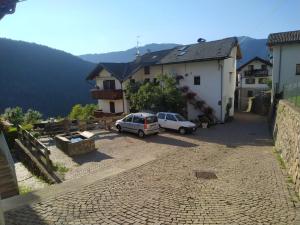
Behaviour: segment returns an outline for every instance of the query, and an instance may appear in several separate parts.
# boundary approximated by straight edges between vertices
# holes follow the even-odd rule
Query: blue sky
[[[69,52],[76,55],[88,53],[96,53],[125,50],[136,45],[136,37],[140,36],[139,40],[142,46],[149,43],[176,43],[183,44],[194,43],[200,36],[210,41],[230,36],[250,36],[256,38],[266,38],[268,33],[300,29],[300,0],[211,0],[109,0],[28,0],[18,4],[16,13],[12,16],[6,16],[0,23],[0,37],[3,37],[37,43]]]

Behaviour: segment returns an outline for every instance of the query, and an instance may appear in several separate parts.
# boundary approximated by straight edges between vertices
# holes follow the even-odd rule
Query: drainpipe
[[[122,101],[123,107],[123,113],[125,113],[125,106],[124,97],[125,97],[123,89],[123,81],[120,81],[122,93],[123,93]]]
[[[220,103],[221,101],[220,107],[221,105],[221,121],[223,124],[223,65],[219,63],[219,64],[221,72],[221,99]]]
[[[278,89],[280,90],[281,76],[281,71],[282,57],[282,46],[280,46],[280,50],[279,61],[279,67],[278,82]],[[276,91],[278,91],[277,89]]]
[[[1,196],[0,197],[0,224],[2,225],[3,224],[4,225],[5,224],[3,211],[2,207],[2,203]]]

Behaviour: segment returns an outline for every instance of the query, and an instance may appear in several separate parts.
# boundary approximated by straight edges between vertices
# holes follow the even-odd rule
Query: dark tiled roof
[[[88,80],[92,80],[93,79],[104,69],[106,70],[119,80],[123,80],[123,78],[125,75],[128,68],[128,63],[99,63],[94,70],[90,73],[86,79]]]
[[[298,30],[296,31],[283,32],[277,33],[273,33],[268,36],[268,41],[267,43],[269,46],[274,45],[284,44],[291,43],[300,43],[300,30]]]
[[[185,45],[177,47],[170,49],[147,53],[137,58],[135,61],[127,63],[99,63],[97,67],[88,75],[87,80],[90,80],[97,76],[102,69],[105,69],[109,72],[120,81],[124,80],[144,66],[145,66],[176,63],[209,60],[218,59],[223,59],[229,57],[233,47],[238,46],[238,42],[237,38],[233,37],[220,40],[208,42],[203,42],[195,44],[189,45]],[[238,48],[238,58],[241,55],[239,47]]]
[[[254,61],[259,61],[267,65],[272,66],[272,63],[259,57],[255,57],[251,59],[247,62],[240,66],[237,70],[239,71],[246,66]]]
[[[230,54],[233,47],[238,45],[238,41],[237,38],[233,37],[232,38],[228,38],[220,40],[207,42],[201,42],[196,44],[181,46],[174,48],[172,52],[165,57],[160,61],[160,64],[164,64],[177,63],[191,61],[196,61],[216,59],[221,59],[229,57]],[[185,49],[181,50],[179,50],[183,48],[186,47]]]
[[[164,50],[153,52],[147,53],[137,58],[135,61],[127,63],[99,63],[95,69],[90,73],[86,79],[91,80],[100,73],[102,69],[106,69],[109,72],[116,78],[121,81],[125,80],[127,77],[131,75],[137,71],[141,68],[145,66],[153,65],[158,63],[163,57],[169,53],[172,49],[166,49],[168,50]]]

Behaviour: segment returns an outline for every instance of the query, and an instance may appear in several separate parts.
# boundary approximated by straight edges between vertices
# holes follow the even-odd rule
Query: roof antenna
[[[140,36],[138,36],[140,35],[136,36],[137,40],[136,51],[136,57],[140,56],[139,45],[140,44],[139,40]]]

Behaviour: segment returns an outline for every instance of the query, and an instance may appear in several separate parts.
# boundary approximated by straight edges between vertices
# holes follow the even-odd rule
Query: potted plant
[[[201,127],[204,128],[208,128],[209,122],[210,124],[210,119],[206,116],[202,116],[200,119]]]

